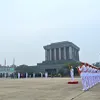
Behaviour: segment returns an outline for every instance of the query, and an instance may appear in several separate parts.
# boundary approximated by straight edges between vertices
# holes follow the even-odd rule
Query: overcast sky
[[[22,64],[35,65],[39,62],[42,62],[44,59],[44,51],[43,46],[49,44],[53,42],[66,41],[70,41],[74,43],[78,46],[80,47],[80,59],[81,61],[85,61],[91,63],[98,61],[100,61],[100,1],[98,0],[0,0],[0,64],[4,64],[5,57],[7,61],[7,65],[12,64],[13,58],[17,59],[16,60],[16,64],[18,65]]]

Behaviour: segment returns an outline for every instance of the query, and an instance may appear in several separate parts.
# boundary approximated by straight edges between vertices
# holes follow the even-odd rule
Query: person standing
[[[26,71],[26,78],[28,78],[28,73]]]
[[[48,73],[46,71],[45,76],[45,78],[48,78]]]
[[[20,79],[20,73],[18,71],[18,79]]]
[[[86,70],[85,63],[80,63],[82,64],[78,67],[78,71],[80,75],[82,82],[83,89],[81,90],[86,91],[87,90],[86,85],[86,78],[85,80],[86,76],[85,72]]]
[[[33,78],[35,78],[35,73],[33,73]]]
[[[90,87],[89,86],[89,64],[87,62],[85,65],[86,70],[85,71],[86,84],[86,86],[87,91]]]
[[[70,74],[72,82],[74,81],[74,70],[72,66],[71,65]]]

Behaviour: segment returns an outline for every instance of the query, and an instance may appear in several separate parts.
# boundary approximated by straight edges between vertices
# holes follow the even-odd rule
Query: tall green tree
[[[92,64],[95,65],[93,66],[100,67],[100,62],[97,62]]]
[[[29,73],[33,73],[34,71],[33,66],[23,65],[21,65],[15,68],[16,72],[24,73],[28,72]]]
[[[74,70],[74,74],[77,75],[79,75],[77,68],[80,64],[82,62],[71,62],[69,63],[65,63],[65,65],[70,71],[71,66],[73,66]]]
[[[67,76],[69,76],[69,72],[70,73],[68,68],[65,66],[63,66],[59,71],[58,73],[61,74],[62,77]]]

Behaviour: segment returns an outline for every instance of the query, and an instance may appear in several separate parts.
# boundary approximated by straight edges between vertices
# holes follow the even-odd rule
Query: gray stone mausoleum
[[[49,73],[53,72],[57,73],[59,70],[60,69],[66,64],[64,63],[73,62],[78,62],[79,60],[79,52],[80,48],[71,42],[65,41],[62,42],[52,43],[49,45],[44,46],[45,54],[45,61],[41,62],[43,63],[38,63],[37,66],[35,66],[34,65],[35,73],[43,72],[42,73],[48,72]]]

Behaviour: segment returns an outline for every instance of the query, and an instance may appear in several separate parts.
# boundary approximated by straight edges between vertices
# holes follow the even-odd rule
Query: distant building
[[[9,76],[15,72],[15,67],[14,66],[8,67],[10,66],[0,66],[0,78],[1,76],[4,77],[8,77]]]
[[[79,52],[80,48],[71,42],[65,41],[64,42],[60,42],[49,44],[51,45],[44,46],[45,54],[45,61],[41,62],[43,63],[38,63],[37,66],[34,66],[34,69],[36,73],[42,72],[42,73],[46,72],[50,73],[55,72],[56,74],[59,70],[59,69],[63,67],[65,63],[72,62],[78,62],[79,60]]]

